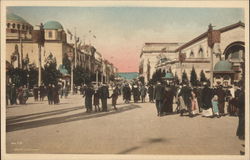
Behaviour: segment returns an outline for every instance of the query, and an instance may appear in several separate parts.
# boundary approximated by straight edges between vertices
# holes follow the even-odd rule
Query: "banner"
[[[213,31],[208,31],[208,46],[212,48],[215,43],[220,43],[220,31],[218,30],[211,30]]]

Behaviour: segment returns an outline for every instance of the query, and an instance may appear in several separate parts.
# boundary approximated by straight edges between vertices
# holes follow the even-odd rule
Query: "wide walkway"
[[[29,99],[28,104],[23,106],[17,105],[7,107],[7,153],[72,153],[121,154],[156,154],[179,155],[187,154],[196,155],[216,155],[220,154],[227,155],[238,155],[245,149],[241,145],[245,143],[239,140],[235,135],[238,121],[238,117],[226,117],[210,119],[199,116],[192,118],[186,116],[182,117],[176,114],[159,117],[156,116],[156,110],[153,103],[124,104],[120,97],[118,101],[118,110],[116,111],[110,106],[110,112],[86,113],[83,107],[84,99],[79,95],[75,95],[61,100],[61,104],[57,105],[47,105],[47,101],[41,102],[34,102],[33,99]],[[109,98],[108,102],[110,105],[111,101]]]

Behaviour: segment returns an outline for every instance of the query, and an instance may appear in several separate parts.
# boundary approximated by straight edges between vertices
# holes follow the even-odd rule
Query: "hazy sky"
[[[139,56],[144,43],[147,42],[185,42],[194,38],[208,29],[209,23],[212,23],[217,29],[240,21],[244,21],[244,14],[242,9],[236,8],[169,8],[165,7],[160,8],[142,7],[8,7],[8,11],[16,14],[22,17],[33,26],[41,22],[45,23],[46,21],[55,20],[59,22],[63,25],[64,29],[69,29],[72,33],[75,27],[78,36],[87,43],[91,42],[104,57],[117,66],[120,72],[134,71],[138,71],[139,60]],[[95,34],[96,39],[92,38]],[[88,31],[91,30],[91,35]]]

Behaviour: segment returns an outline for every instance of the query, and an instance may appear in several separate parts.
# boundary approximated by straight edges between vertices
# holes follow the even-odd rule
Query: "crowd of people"
[[[35,101],[44,101],[45,97],[47,97],[49,106],[50,105],[55,104],[59,104],[60,102],[60,98],[64,98],[63,97],[67,98],[68,95],[70,90],[69,85],[64,85],[64,83],[55,85],[56,84],[48,84],[46,87],[44,84],[40,84],[42,85],[38,87],[37,85],[33,87],[34,88],[30,91],[26,85],[18,87],[13,83],[14,84],[7,85],[6,90],[6,104],[9,105],[26,104],[28,98],[33,96]]]
[[[105,84],[99,85],[100,84],[93,85],[92,83],[85,85],[85,84],[78,88],[74,86],[74,93],[80,93],[85,99],[85,104],[86,112],[89,113],[93,111],[98,112],[108,112],[108,99],[110,98],[115,111],[117,109],[117,99],[121,94],[125,104],[129,103],[133,100],[134,103],[146,103],[147,94],[149,103],[155,103],[157,116],[161,117],[170,114],[180,114],[180,116],[188,116],[192,118],[200,115],[204,117],[217,118],[228,115],[233,116],[239,116],[239,126],[237,132],[237,136],[242,139],[244,139],[244,130],[245,100],[243,88],[237,85],[233,88],[223,86],[218,84],[216,87],[209,87],[209,83],[205,83],[201,86],[191,86],[187,83],[179,84],[179,85],[168,83],[164,81],[146,85],[137,81],[138,82],[126,83],[119,83],[112,87],[112,94],[110,95],[109,85]],[[43,101],[47,95],[49,105],[60,103],[60,98],[67,97],[70,90],[70,86],[62,83],[57,85],[49,84],[46,86],[42,84],[40,87],[36,86],[33,89],[34,101]],[[14,84],[9,84],[6,89],[6,103],[11,105],[18,104],[17,99],[20,104],[25,104],[30,94],[28,89],[25,85],[17,88]],[[173,105],[176,104],[175,111]]]

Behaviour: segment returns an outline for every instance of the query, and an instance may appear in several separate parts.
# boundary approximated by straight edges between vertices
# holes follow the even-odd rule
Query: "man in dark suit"
[[[157,111],[157,116],[161,116],[162,108],[161,110],[162,106],[164,97],[163,98],[165,89],[164,86],[159,82],[157,82],[157,83],[154,90],[154,97],[156,105]]]
[[[102,110],[103,112],[107,112],[108,111],[107,106],[107,100],[109,96],[109,92],[108,87],[106,84],[103,84],[99,91],[100,93],[100,97],[102,104]]]

